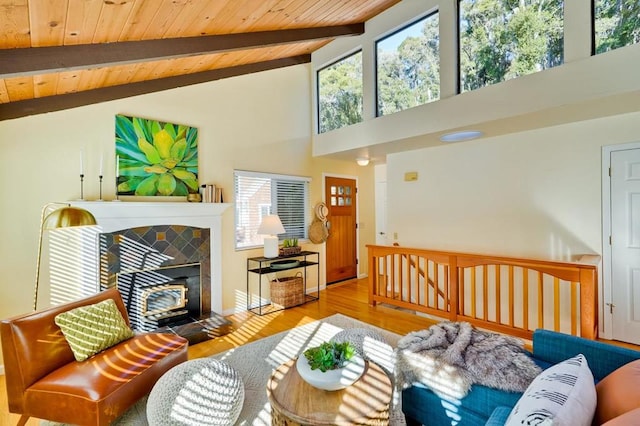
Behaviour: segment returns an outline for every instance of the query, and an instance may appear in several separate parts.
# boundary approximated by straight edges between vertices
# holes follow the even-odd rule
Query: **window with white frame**
[[[564,59],[563,43],[564,39],[564,0],[522,0],[517,2],[505,0],[459,0],[459,51],[460,91],[465,92],[554,67],[562,64]]]
[[[595,53],[598,54],[640,42],[640,3],[636,0],[594,0],[594,25]]]
[[[429,15],[420,19],[381,39],[376,42],[377,108],[377,116],[386,115],[439,99],[440,91],[439,54],[439,21],[438,12],[434,12]]]
[[[318,133],[323,133],[353,124],[361,122],[363,117],[362,51],[359,51],[317,71],[318,112]]]
[[[280,240],[287,238],[307,239],[307,235],[309,211],[308,195],[310,178],[294,176],[245,171],[235,170],[234,175],[235,201],[235,209],[236,249],[243,249],[257,247],[263,244],[263,235],[258,235],[257,230],[264,216],[277,213],[285,229],[285,234],[278,235]]]

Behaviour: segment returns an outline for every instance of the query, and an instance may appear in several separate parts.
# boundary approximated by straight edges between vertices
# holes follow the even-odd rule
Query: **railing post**
[[[459,279],[458,275],[459,273],[457,263],[457,257],[452,255],[453,256],[449,256],[449,296],[450,298],[448,306],[449,306],[449,321],[457,321],[458,311],[460,305],[458,300],[459,294]]]
[[[369,305],[376,306],[376,301],[374,300],[374,296],[378,287],[378,280],[379,274],[377,257],[373,253],[374,247],[368,247],[369,267],[369,290],[368,295]]]
[[[598,320],[598,308],[597,285],[597,269],[580,268],[580,304],[581,308],[580,317],[580,331],[581,337],[592,339],[596,339],[598,332],[597,328]]]
[[[543,276],[553,277],[554,303],[560,303],[560,282],[571,284],[572,300],[578,300],[574,291],[579,291],[580,306],[571,306],[570,316],[577,318],[576,311],[580,309],[580,325],[572,319],[571,332],[581,336],[590,339],[596,339],[598,334],[598,269],[599,255],[582,256],[578,262],[548,261],[408,248],[385,246],[368,245],[369,269],[369,305],[376,306],[378,302],[409,309],[454,321],[468,321],[474,325],[524,338],[531,339],[532,332],[529,328],[529,308],[535,309],[535,300],[529,297],[529,274],[536,273],[539,278],[536,290],[542,296],[545,283]],[[502,324],[499,308],[495,307],[496,319],[492,320],[492,315],[488,315],[489,309],[496,305],[487,301],[490,293],[487,289],[490,285],[485,265],[496,265],[496,273],[492,280],[500,292],[500,265],[509,265],[509,321]],[[475,269],[480,265],[483,269],[483,294],[484,314],[482,318],[476,317],[475,306],[475,280],[469,283],[473,293],[467,293],[465,286],[465,271],[470,270],[472,279],[476,276]],[[394,260],[396,256],[402,261],[400,267],[403,272],[402,260],[407,259],[407,287],[412,290],[414,278],[416,286],[422,286],[413,299],[413,294],[404,292],[401,279],[398,297],[393,291],[398,282]],[[514,325],[514,288],[516,284],[522,287],[522,325]],[[429,289],[433,289],[434,300],[441,296],[446,300],[446,307],[429,303]],[[554,306],[554,328],[558,329],[558,319],[563,313],[562,306]],[[541,301],[544,297],[538,297],[538,322],[545,313]],[[515,279],[513,267],[522,268],[521,278]],[[469,294],[472,304],[465,307],[465,293]],[[438,276],[438,268],[444,268],[444,275]],[[429,262],[433,262],[434,268],[431,273]],[[416,274],[411,274],[411,268],[415,268]],[[424,259],[424,266],[420,265],[420,259]],[[500,303],[501,299],[496,297],[495,303]],[[419,283],[422,276],[424,284]],[[387,290],[388,283],[392,288]],[[544,327],[544,322],[539,326]]]

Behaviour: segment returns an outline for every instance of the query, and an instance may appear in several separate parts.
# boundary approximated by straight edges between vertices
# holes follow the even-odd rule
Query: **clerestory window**
[[[640,2],[636,0],[594,0],[594,33],[595,53],[598,54],[640,42]]]
[[[438,13],[435,12],[381,39],[376,42],[377,112],[378,116],[386,115],[440,99],[439,21]]]
[[[362,64],[362,52],[359,51],[324,68],[320,69],[317,73],[318,115],[318,132],[323,133],[349,125],[361,122],[363,115],[363,87]]]
[[[564,1],[558,0],[459,0],[459,46],[460,92],[469,91],[557,66],[563,63],[563,34],[564,22],[563,15]]]

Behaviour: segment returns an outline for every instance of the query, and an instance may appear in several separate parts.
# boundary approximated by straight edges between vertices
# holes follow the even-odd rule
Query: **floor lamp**
[[[45,231],[62,228],[82,226],[89,226],[98,224],[95,218],[89,211],[79,208],[73,207],[69,204],[49,203],[43,207],[41,216],[38,247],[38,253],[36,266],[36,270],[33,311],[37,310],[39,279],[43,240],[43,236]],[[53,206],[59,206],[63,206],[47,214],[47,210]]]

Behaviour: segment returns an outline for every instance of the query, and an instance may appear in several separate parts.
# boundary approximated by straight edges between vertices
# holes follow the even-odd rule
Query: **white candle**
[[[119,155],[117,155],[116,158],[116,177],[119,177]]]
[[[101,152],[100,159],[99,176],[103,176],[103,155]]]
[[[83,175],[84,175],[83,158],[83,151],[81,148],[80,153],[80,174]]]

